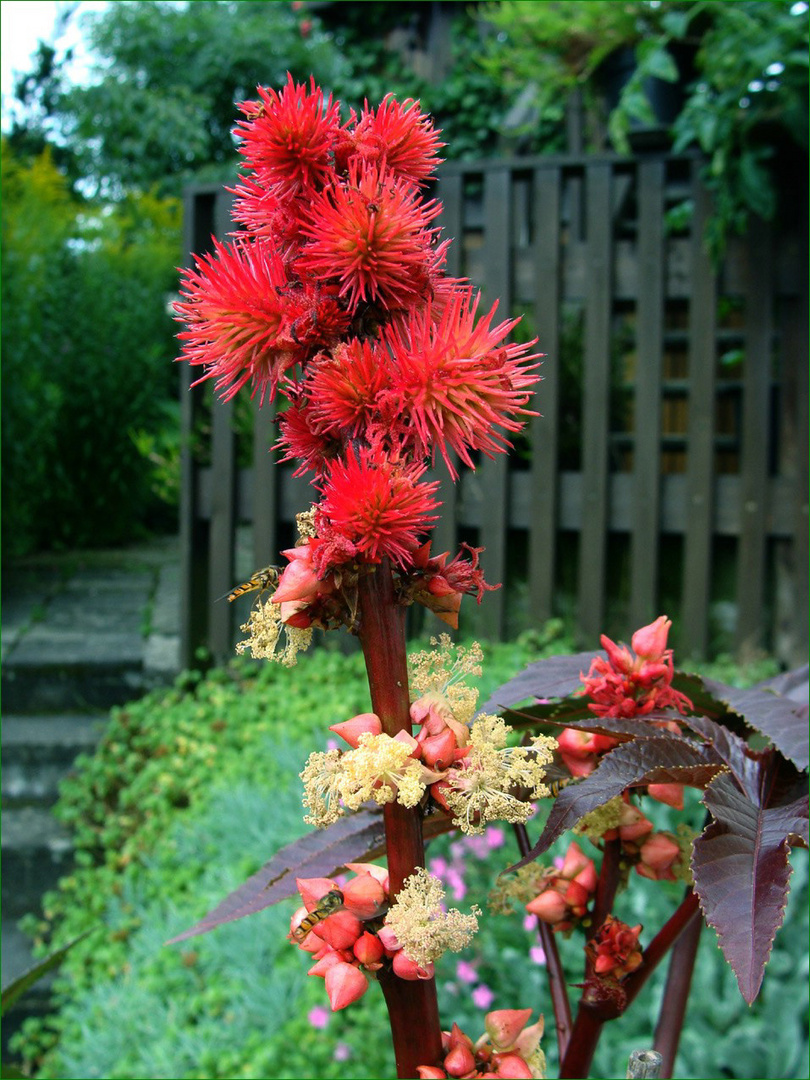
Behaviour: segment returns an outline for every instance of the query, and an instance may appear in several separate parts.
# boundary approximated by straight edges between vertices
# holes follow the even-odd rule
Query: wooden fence
[[[674,645],[700,656],[720,645],[750,656],[763,647],[796,664],[807,652],[807,278],[806,229],[778,230],[756,220],[716,271],[704,249],[703,233],[712,202],[699,180],[700,162],[689,157],[607,157],[495,160],[442,166],[435,194],[445,204],[440,224],[452,238],[447,270],[482,287],[485,303],[500,297],[499,316],[525,313],[524,326],[546,356],[534,403],[539,412],[515,453],[464,471],[457,487],[442,479],[443,510],[433,550],[455,550],[459,538],[483,545],[487,579],[507,586],[486,596],[475,630],[493,638],[568,613],[585,645],[594,645],[605,628],[622,638],[663,611],[675,618]],[[272,409],[254,410],[252,464],[237,406],[213,401],[210,384],[189,391],[191,372],[182,364],[184,445],[182,478],[183,658],[190,664],[199,645],[207,646],[219,660],[230,654],[235,630],[231,605],[213,602],[237,581],[236,528],[252,522],[252,569],[278,561],[278,549],[292,543],[291,521],[311,500],[311,489],[266,451],[276,437]],[[186,194],[186,255],[211,249],[211,236],[230,232],[230,197],[220,189],[196,188]]]

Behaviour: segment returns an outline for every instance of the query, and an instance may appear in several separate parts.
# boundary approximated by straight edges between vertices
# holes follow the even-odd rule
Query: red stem
[[[546,958],[550,993],[555,1017],[559,1059],[562,1060],[567,1050],[572,1028],[572,1016],[565,978],[554,934],[550,926],[538,917],[537,924],[541,942]],[[520,852],[523,857],[532,849],[525,825],[517,823],[514,827]]]
[[[621,1015],[631,1004],[666,953],[675,943],[693,920],[700,921],[700,914],[696,895],[690,889],[679,907],[661,929],[644,952],[642,965],[623,982],[624,1000],[620,1009],[615,999],[600,1003],[581,1000],[566,1054],[561,1064],[560,1079],[587,1077],[603,1024]],[[611,870],[604,876],[606,896],[610,886]]]
[[[673,946],[694,919],[700,926],[701,918],[697,896],[690,888],[678,908],[653,939],[643,953],[643,964],[625,980],[626,1002],[625,1009],[632,1002],[669,949]]]
[[[596,890],[592,918],[592,924],[587,935],[588,941],[595,935],[611,912],[616,893],[620,880],[620,873],[621,839],[604,841],[602,860],[599,879]]]
[[[697,912],[695,917],[688,923],[674,945],[655,1034],[654,1049],[662,1055],[660,1077],[672,1078],[677,1050],[683,1026],[703,921]]]
[[[411,731],[405,635],[404,608],[397,604],[390,565],[385,561],[372,572],[361,576],[359,583],[360,640],[364,655],[373,710],[380,718],[384,732],[392,737],[402,730]],[[398,1074],[400,1078],[416,1077],[418,1065],[437,1065],[443,1056],[435,980],[408,981],[381,972],[380,982],[388,1008]],[[425,865],[421,810],[402,807],[396,802],[386,805],[384,810],[387,856],[391,898],[395,897],[405,880],[418,867]]]

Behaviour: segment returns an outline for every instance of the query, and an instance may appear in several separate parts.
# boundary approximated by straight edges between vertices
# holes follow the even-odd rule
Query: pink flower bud
[[[330,968],[325,977],[325,986],[332,1011],[337,1011],[344,1008],[361,997],[366,991],[368,987],[368,982],[365,975],[354,965],[346,963],[339,963]]]
[[[595,891],[598,881],[598,877],[595,866],[592,860],[588,860],[588,865],[575,876],[573,881],[582,886],[589,894]]]
[[[447,769],[454,759],[454,752],[457,746],[455,734],[449,728],[445,728],[440,734],[429,736],[421,742],[420,747],[422,759],[430,768]]]
[[[357,748],[359,744],[359,738],[361,734],[367,733],[378,735],[382,733],[382,725],[378,716],[373,713],[362,713],[349,720],[331,725],[329,729],[337,734],[353,748]]]
[[[311,565],[307,565],[304,561],[297,559],[286,566],[280,577],[278,585],[272,597],[273,603],[281,603],[285,601],[310,601],[315,599],[319,590],[326,591],[325,583],[320,581]]]
[[[638,872],[643,876],[660,878],[666,874],[669,880],[675,879],[672,873],[672,867],[680,857],[681,851],[680,847],[672,834],[660,832],[652,835],[642,846],[639,853],[641,862],[637,867]],[[650,873],[645,873],[643,868],[647,869]]]
[[[661,657],[666,649],[668,633],[672,621],[662,614],[652,623],[636,631],[632,636],[631,645],[637,656],[647,659],[657,659]]]
[[[609,638],[605,635],[601,635],[600,642],[608,655],[608,659],[611,665],[617,672],[628,673],[633,669],[633,659],[626,647],[617,645]]]
[[[380,966],[380,962],[385,954],[384,948],[381,941],[375,934],[365,931],[353,946],[353,952],[358,961],[367,968],[375,968]]]
[[[389,874],[387,868],[379,866],[373,863],[356,863],[353,862],[344,864],[345,868],[360,876],[368,874],[381,883],[386,894],[389,892]]]
[[[564,729],[557,737],[558,747],[561,751],[575,758],[585,758],[594,751],[594,741],[596,737],[593,733],[569,727]]]
[[[453,714],[448,701],[442,695],[435,692],[431,692],[422,696],[412,703],[410,707],[410,716],[413,723],[417,725],[426,725],[432,729],[432,733],[438,733],[445,725],[446,717]]]
[[[358,918],[349,911],[342,909],[329,916],[321,923],[313,929],[312,933],[317,935],[336,949],[351,949],[357,939],[363,932],[362,924]]]
[[[494,1046],[503,1050],[513,1047],[518,1036],[525,1026],[532,1013],[532,1009],[505,1009],[490,1011],[485,1018],[485,1030]]]
[[[344,904],[346,909],[360,919],[372,918],[378,914],[387,901],[387,895],[381,883],[376,878],[369,874],[364,874],[349,880],[343,888]]]
[[[447,1074],[443,1069],[431,1066],[418,1066],[417,1071],[419,1080],[445,1080]]]
[[[528,1059],[530,1055],[534,1053],[540,1043],[544,1030],[544,1018],[542,1014],[536,1023],[524,1028],[519,1034],[515,1042],[515,1049],[524,1059]]]
[[[320,902],[325,895],[331,891],[337,890],[337,884],[333,879],[325,878],[296,878],[296,886],[308,911],[312,911]]]
[[[326,974],[336,964],[346,962],[343,954],[333,949],[326,947],[328,949],[308,971],[308,975],[325,978]]]
[[[444,1059],[444,1067],[448,1075],[452,1077],[462,1077],[472,1072],[475,1068],[475,1059],[470,1049],[463,1045],[459,1044],[451,1049]]]
[[[496,1069],[495,1076],[512,1080],[532,1080],[533,1074],[525,1060],[517,1053],[493,1054],[492,1064]]]
[[[401,947],[393,931],[389,926],[385,925],[378,931],[377,935],[384,947],[387,953],[391,955],[402,948]]]
[[[577,842],[573,841],[569,845],[564,858],[563,866],[560,872],[560,876],[568,879],[572,879],[589,865],[593,865],[593,861],[587,857],[579,846]]]
[[[408,981],[413,981],[429,979],[433,977],[434,967],[432,963],[423,968],[417,964],[406,955],[401,948],[394,954],[392,965],[394,973],[399,977]]]
[[[621,811],[621,817],[618,830],[620,838],[624,841],[632,842],[652,831],[653,825],[638,807],[628,803],[623,803]]]
[[[563,919],[567,912],[567,904],[565,898],[555,889],[551,888],[546,890],[526,905],[527,911],[538,916],[543,922],[553,925]]]
[[[684,806],[684,785],[675,783],[663,783],[661,784],[649,784],[647,790],[649,795],[656,800],[671,806],[679,810],[683,810]]]

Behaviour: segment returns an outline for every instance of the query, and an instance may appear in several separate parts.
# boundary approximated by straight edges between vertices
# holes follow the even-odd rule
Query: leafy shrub
[[[101,746],[64,785],[58,812],[76,831],[78,868],[45,901],[45,920],[31,928],[55,946],[93,925],[99,929],[69,954],[55,986],[61,1011],[46,1022],[29,1021],[20,1040],[30,1064],[39,1063],[38,1077],[336,1077],[393,1075],[382,995],[369,993],[360,1007],[341,1013],[339,1043],[322,1037],[319,1028],[339,1023],[324,1010],[323,984],[305,976],[306,964],[285,939],[292,904],[283,904],[167,949],[162,943],[186,929],[261,866],[279,846],[304,833],[297,774],[313,744],[325,745],[328,724],[369,708],[362,657],[321,649],[302,657],[296,671],[242,661],[207,674],[182,676],[175,686],[114,712]],[[711,933],[704,932],[695,991],[682,1044],[679,1077],[705,1076],[720,1037],[730,1039],[728,1076],[801,1076],[806,957],[791,954],[783,943],[806,931],[806,860],[795,859],[794,896],[771,962],[776,973],[751,1011],[745,1006]],[[486,919],[470,950],[439,962],[437,976],[459,1022],[480,1029],[487,988],[494,994],[494,1008],[519,1002],[551,1014],[542,967],[515,963],[528,952],[528,939],[519,917]],[[451,890],[465,885],[476,898],[487,893],[498,870],[517,854],[507,829],[502,852],[483,860],[480,838],[443,837],[430,848],[429,860],[444,859],[449,902],[465,905]],[[615,1076],[631,1050],[649,1043],[655,993],[603,1038],[594,1076]],[[517,644],[486,646],[482,698],[518,668],[559,646],[528,635]],[[656,925],[674,898],[662,882],[644,913],[633,909],[633,893],[624,894],[630,920]],[[767,1030],[784,1032],[777,1065]],[[579,975],[576,958],[568,957],[572,982]]]
[[[166,311],[166,297],[174,287],[179,256],[179,203],[142,193],[100,213],[77,202],[47,153],[29,162],[18,160],[3,144],[3,349],[6,389],[3,404],[3,541],[8,555],[53,546],[117,543],[138,535],[158,504],[152,489],[152,470],[145,467],[137,440],[177,424],[176,414],[167,421],[166,406],[176,395],[176,381],[170,361],[174,354],[173,325]]]

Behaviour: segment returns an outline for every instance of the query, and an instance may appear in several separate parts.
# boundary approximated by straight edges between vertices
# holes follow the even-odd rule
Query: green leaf
[[[77,944],[88,936],[94,930],[88,930],[72,940],[66,945],[52,953],[2,989],[2,1001],[0,1005],[0,1015],[4,1015],[25,992],[48,973],[59,965],[67,953]]]
[[[678,69],[674,59],[666,47],[656,43],[656,47],[650,50],[646,50],[642,60],[639,66],[645,75],[655,77],[667,82],[677,82],[679,77]]]

